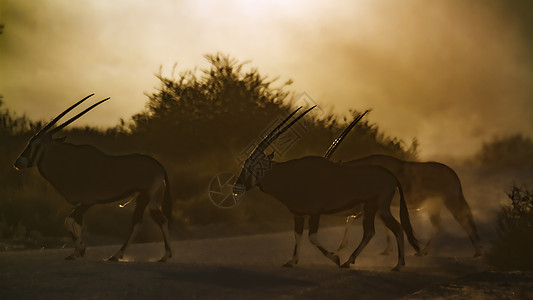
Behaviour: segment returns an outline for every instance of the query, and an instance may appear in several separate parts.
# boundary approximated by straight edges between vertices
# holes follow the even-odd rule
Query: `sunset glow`
[[[533,118],[531,78],[532,74],[528,41],[516,23],[500,11],[485,5],[438,1],[410,1],[402,4],[385,1],[244,1],[101,1],[69,2],[49,0],[39,2],[2,0],[2,22],[6,26],[0,38],[0,92],[4,97],[5,107],[34,119],[47,119],[74,99],[93,92],[102,97],[109,96],[113,99],[96,113],[88,115],[78,123],[109,127],[143,109],[147,100],[145,93],[151,94],[159,84],[154,74],[160,71],[170,77],[175,64],[177,73],[206,65],[203,55],[222,52],[242,61],[252,61],[248,65],[273,78],[279,77],[281,83],[293,78],[292,90],[297,94],[305,92],[326,110],[346,117],[349,109],[374,109],[370,119],[388,134],[409,141],[418,138],[423,156],[473,153],[485,139],[519,132],[533,136]]]

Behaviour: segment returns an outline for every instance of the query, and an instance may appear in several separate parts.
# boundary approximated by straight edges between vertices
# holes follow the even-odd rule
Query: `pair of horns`
[[[323,157],[327,159],[331,157],[338,146],[346,136],[365,114],[366,114],[371,110],[367,110],[362,114],[357,116],[355,120],[344,130],[341,134],[332,144],[324,155]]]
[[[49,131],[48,130],[54,125],[65,115],[80,104],[95,94],[90,94],[68,108],[60,114],[39,131],[38,135],[39,134],[47,133],[52,134],[62,129],[73,122],[86,113],[95,107],[106,101],[110,99],[109,97],[98,102],[94,104],[80,113],[70,119],[62,124]]]
[[[258,150],[259,148],[262,152],[263,151],[271,144],[282,134],[293,125],[300,119],[309,112],[317,106],[315,105],[304,112],[287,125],[281,129],[279,129],[303,107],[300,107],[294,111],[287,117],[276,127],[265,137],[257,147]]]

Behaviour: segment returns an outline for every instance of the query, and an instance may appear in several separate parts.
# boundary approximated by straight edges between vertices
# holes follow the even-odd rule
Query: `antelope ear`
[[[267,154],[267,158],[270,160],[273,160],[274,156],[274,151],[272,151],[272,153],[268,155]]]
[[[56,142],[61,143],[65,142],[65,141],[67,137],[66,136],[59,138],[53,140]]]

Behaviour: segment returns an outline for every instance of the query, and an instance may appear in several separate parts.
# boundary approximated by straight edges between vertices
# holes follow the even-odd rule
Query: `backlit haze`
[[[5,25],[0,40],[0,94],[4,96],[4,107],[34,119],[49,120],[75,101],[93,92],[99,100],[109,96],[111,100],[77,121],[78,125],[112,126],[143,109],[148,99],[146,95],[155,92],[159,83],[154,74],[161,72],[165,76],[172,76],[173,65],[177,63],[176,72],[209,66],[202,55],[221,52],[242,61],[252,61],[247,65],[272,78],[279,77],[279,84],[291,79],[295,82],[289,89],[297,94],[305,92],[325,109],[349,118],[348,109],[362,110],[373,108],[367,120],[377,124],[385,134],[401,138],[409,144],[415,136],[420,143],[420,154],[423,159],[470,155],[492,137],[518,133],[533,137],[533,54],[531,30],[523,29],[532,22],[492,1],[280,1],[180,1],[104,0],[78,1],[56,0],[0,0],[0,23]]]

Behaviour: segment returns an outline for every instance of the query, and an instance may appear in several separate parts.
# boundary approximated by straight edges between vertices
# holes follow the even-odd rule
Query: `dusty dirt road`
[[[487,298],[500,299],[520,295],[533,280],[532,274],[519,274],[520,280],[513,278],[516,274],[507,274],[504,279],[500,273],[491,272],[482,259],[471,258],[472,250],[466,238],[458,241],[442,239],[432,255],[424,257],[412,256],[413,250],[407,247],[406,267],[400,272],[390,271],[396,262],[396,254],[389,256],[378,255],[384,244],[384,237],[379,233],[350,269],[341,269],[325,258],[305,239],[302,248],[299,267],[289,269],[280,267],[292,254],[293,237],[291,232],[273,234],[177,242],[173,243],[174,256],[168,264],[154,262],[163,252],[163,244],[134,244],[129,250],[125,261],[116,263],[102,260],[115,252],[119,246],[89,247],[85,258],[74,261],[62,260],[70,253],[70,249],[33,250],[0,252],[0,299],[226,299],[380,299],[452,297],[468,298],[474,295],[481,299]],[[342,233],[343,227],[323,229],[318,235],[327,247],[334,249]],[[354,235],[349,251],[341,252],[343,260],[354,248],[361,235]],[[480,277],[482,282],[474,287],[464,288],[461,284],[472,285]],[[495,273],[507,286],[491,279]],[[454,243],[462,246],[445,247]]]

